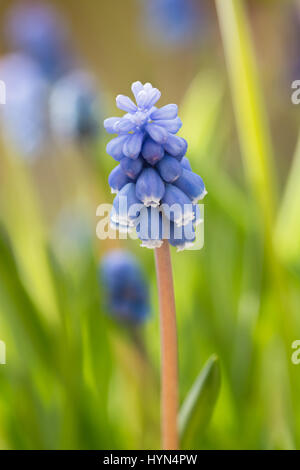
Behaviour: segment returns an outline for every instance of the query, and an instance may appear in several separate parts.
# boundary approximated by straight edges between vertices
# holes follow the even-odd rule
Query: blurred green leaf
[[[5,203],[1,208],[1,216],[4,225],[10,236],[11,244],[16,257],[17,266],[23,283],[36,306],[38,311],[45,316],[51,325],[59,325],[60,317],[55,290],[53,284],[53,279],[49,264],[46,246],[47,246],[45,228],[39,205],[39,199],[29,168],[12,152],[8,154],[5,146],[2,147],[2,162],[6,177],[1,188],[1,196]]]
[[[184,126],[182,134],[189,144],[189,154],[193,154],[197,155],[197,160],[202,160],[210,157],[208,150],[211,145],[212,139],[215,140],[216,131],[216,127],[220,119],[220,111],[222,104],[222,100],[224,92],[224,88],[219,76],[211,71],[205,71],[201,70],[201,73],[197,74],[187,91],[181,106],[181,115]],[[222,129],[226,129],[227,120]]]
[[[247,198],[244,192],[225,171],[213,164],[210,165],[205,165],[204,171],[202,172],[209,195],[217,205],[234,224],[238,226],[241,230],[246,232],[256,226],[254,206]]]
[[[40,314],[36,309],[21,282],[11,247],[10,241],[2,226],[0,225],[0,306],[2,315],[7,315],[7,320],[11,324],[15,334],[20,342],[24,340],[29,341],[36,349],[41,357],[50,365],[52,355],[51,333],[47,329]]]
[[[179,415],[179,429],[181,440],[181,448],[188,448],[192,446],[195,441],[195,439],[202,435],[211,418],[218,396],[221,382],[219,361],[217,356],[213,355],[209,359],[200,373],[191,389],[182,406]]]

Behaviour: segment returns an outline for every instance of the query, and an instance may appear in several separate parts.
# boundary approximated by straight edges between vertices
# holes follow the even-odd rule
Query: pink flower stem
[[[161,414],[162,446],[164,450],[177,450],[179,445],[178,440],[177,418],[178,408],[178,362],[177,339],[176,316],[172,269],[169,245],[166,240],[161,247],[155,249],[155,256],[159,298],[160,312],[161,352]]]

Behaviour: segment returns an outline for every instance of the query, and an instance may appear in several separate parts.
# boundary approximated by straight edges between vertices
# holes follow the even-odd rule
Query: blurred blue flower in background
[[[55,139],[83,142],[98,137],[100,127],[100,100],[96,84],[92,75],[81,69],[75,69],[74,57],[69,48],[69,37],[65,23],[59,13],[48,3],[26,0],[17,3],[9,9],[6,17],[5,30],[7,41],[15,53],[6,57],[0,64],[1,77],[7,85],[7,104],[3,109],[3,123],[7,140],[11,140],[20,154],[31,157],[35,157],[41,154],[45,144],[50,142],[50,128]]]
[[[110,134],[117,133],[118,137],[111,140],[107,145],[107,153],[121,163],[110,173],[109,182],[112,192],[117,194],[114,200],[111,215],[112,226],[117,227],[124,232],[129,228],[136,227],[138,236],[142,242],[142,246],[153,248],[161,246],[163,239],[168,239],[171,244],[181,249],[187,248],[195,239],[194,225],[197,219],[196,214],[195,204],[207,194],[202,178],[192,171],[188,160],[185,156],[187,149],[187,142],[182,138],[175,135],[181,127],[181,121],[177,115],[177,105],[169,104],[160,108],[154,106],[160,97],[160,92],[149,83],[143,84],[138,81],[131,86],[137,105],[130,98],[123,95],[118,95],[116,101],[119,108],[127,112],[126,116],[109,118],[104,121],[104,126]],[[142,210],[143,207],[156,209],[156,211]],[[168,223],[170,231],[163,229]]]
[[[128,252],[116,250],[110,252],[103,257],[100,263],[99,270],[99,279],[106,295],[107,307],[109,313],[121,322],[132,324],[140,324],[146,320],[150,313],[150,308],[148,287],[143,273],[140,264],[136,258]]]
[[[6,105],[1,107],[1,115],[4,134],[7,139],[17,152],[29,159],[33,159],[40,155],[41,150],[47,139],[48,131],[47,106],[48,88],[47,84],[36,63],[26,55],[18,54],[11,54],[4,57],[0,62],[0,74],[1,78],[6,84]]]
[[[42,2],[29,1],[21,1],[14,5],[8,12],[5,22],[5,34],[8,43],[13,50],[19,51],[27,54],[37,62],[46,78],[51,81],[56,79],[66,72],[70,67],[72,60],[69,48],[67,30],[66,25],[62,18],[50,4]]]
[[[203,16],[204,12],[199,3],[194,0],[150,0],[152,1],[143,0],[143,20],[146,24],[146,29],[150,39],[158,45],[173,46],[182,46],[191,43],[195,38],[202,27],[204,22]]]
[[[50,114],[50,123],[55,137],[73,140],[87,140],[95,138],[99,135],[100,121],[100,100],[93,77],[88,73],[82,70],[75,70],[60,79],[53,87],[50,98],[49,112]]]

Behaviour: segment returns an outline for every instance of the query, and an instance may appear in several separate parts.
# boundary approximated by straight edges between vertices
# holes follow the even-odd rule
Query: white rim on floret
[[[194,198],[192,202],[195,204],[200,200],[202,200],[208,193],[206,189],[204,189],[200,195]]]
[[[186,226],[187,224],[191,222],[195,219],[195,215],[194,215],[193,211],[189,213],[188,214],[184,212],[184,214],[179,217],[174,219],[174,221],[177,226],[177,227]]]
[[[147,197],[143,200],[143,204],[147,207],[158,207],[160,203],[160,199],[159,198],[151,197]]]
[[[143,240],[141,244],[140,245],[141,247],[145,247],[151,249],[160,248],[162,246],[163,240]]]

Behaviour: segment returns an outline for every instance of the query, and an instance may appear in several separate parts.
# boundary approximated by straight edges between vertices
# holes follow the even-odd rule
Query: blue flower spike
[[[117,107],[126,113],[123,117],[114,117],[105,119],[104,126],[108,133],[117,135],[107,145],[107,151],[119,164],[110,174],[109,183],[113,192],[117,193],[113,206],[111,217],[112,226],[124,232],[135,229],[143,247],[158,248],[165,238],[180,251],[191,246],[195,240],[195,226],[202,221],[198,203],[207,193],[202,178],[193,172],[186,154],[188,145],[185,139],[176,135],[182,125],[176,104],[168,104],[160,108],[156,105],[161,95],[160,91],[149,83],[143,84],[139,81],[135,81],[131,88],[134,100],[124,95],[118,95],[116,99]]]

